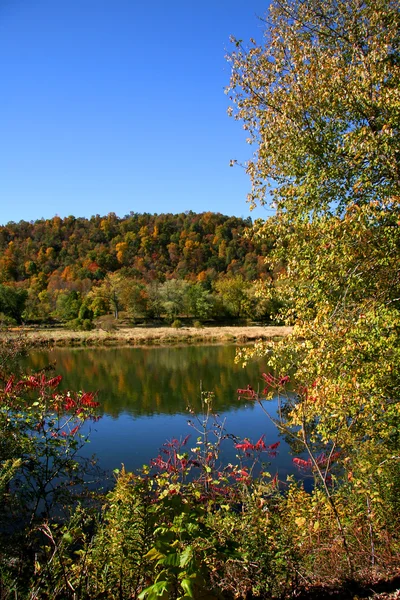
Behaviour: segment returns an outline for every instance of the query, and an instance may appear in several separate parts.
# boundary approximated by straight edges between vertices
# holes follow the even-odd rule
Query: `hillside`
[[[112,309],[118,317],[118,310],[127,308],[125,300],[116,307],[112,303],[110,288],[115,288],[117,280],[131,283],[129,290],[125,289],[125,297],[149,297],[149,287],[171,280],[187,281],[186,292],[196,284],[198,291],[213,292],[218,281],[235,279],[237,284],[243,288],[245,282],[269,277],[264,258],[270,249],[267,243],[255,242],[246,237],[246,232],[252,225],[251,218],[243,219],[210,212],[199,214],[188,212],[177,214],[164,214],[132,213],[120,219],[113,212],[103,217],[96,215],[89,219],[70,216],[63,219],[57,216],[46,220],[12,222],[0,228],[0,311],[16,320],[30,320],[52,315],[68,320],[75,318],[84,298],[103,285],[102,292],[96,295],[106,299],[101,308],[99,298],[94,310],[99,315]],[[148,310],[136,302],[135,313],[170,313],[174,317],[178,311],[160,308]],[[236,317],[244,316],[246,312],[240,305],[224,311]],[[210,310],[203,311],[192,308],[186,314],[200,317],[209,315]],[[75,310],[65,311],[62,305],[66,302],[75,304]],[[171,296],[170,285],[167,296]]]

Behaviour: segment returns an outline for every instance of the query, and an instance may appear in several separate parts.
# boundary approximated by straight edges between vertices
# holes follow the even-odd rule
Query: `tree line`
[[[120,311],[126,311],[132,319],[186,316],[203,319],[219,316],[264,318],[274,311],[271,303],[259,302],[256,297],[256,287],[249,282],[260,280],[271,280],[273,274],[266,266],[264,258],[272,244],[272,240],[252,240],[247,234],[252,225],[251,219],[242,219],[209,212],[200,214],[189,212],[175,215],[167,214],[154,215],[133,213],[120,219],[113,212],[105,217],[96,216],[89,219],[72,217],[14,223],[0,227],[0,313],[16,322],[42,320],[50,316],[65,321],[90,321],[96,317],[111,311],[118,318]]]

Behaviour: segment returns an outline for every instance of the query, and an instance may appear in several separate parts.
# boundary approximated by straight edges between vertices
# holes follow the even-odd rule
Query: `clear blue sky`
[[[230,158],[244,160],[251,155],[241,125],[226,116],[228,101],[223,89],[229,82],[230,68],[225,59],[230,33],[245,40],[251,37],[262,40],[262,24],[257,17],[265,14],[269,1],[253,0],[148,0],[0,0],[0,223],[68,215],[85,216],[114,212],[121,217],[131,211],[155,213],[210,210],[244,217],[250,214],[245,197],[251,185],[242,168],[229,168]],[[268,216],[261,208],[251,216]]]

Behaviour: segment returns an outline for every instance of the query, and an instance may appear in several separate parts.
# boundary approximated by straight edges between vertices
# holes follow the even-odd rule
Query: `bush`
[[[102,501],[102,515],[98,516],[67,498],[67,505],[74,508],[72,516],[61,523],[37,514],[34,520],[45,541],[27,565],[25,581],[11,560],[0,576],[3,587],[12,592],[18,575],[29,586],[19,598],[46,597],[86,600],[93,598],[153,600],[160,598],[233,598],[290,598],[315,585],[333,586],[359,580],[366,584],[385,574],[385,564],[395,569],[399,559],[397,488],[389,489],[392,481],[398,482],[398,462],[376,465],[373,481],[368,473],[362,486],[357,485],[356,461],[346,461],[341,452],[320,455],[308,460],[296,457],[293,463],[315,478],[312,492],[306,492],[302,483],[289,479],[283,482],[263,471],[258,480],[254,478],[255,466],[276,455],[279,442],[266,444],[262,435],[258,441],[233,439],[239,463],[219,470],[221,442],[229,439],[223,424],[213,410],[212,394],[202,392],[202,412],[198,415],[192,413],[192,426],[200,435],[194,447],[187,446],[189,436],[182,440],[173,439],[165,443],[158,456],[138,474],[116,470],[116,485]],[[54,458],[53,471],[61,468],[68,473],[76,464],[74,450],[87,439],[78,431],[82,415],[91,418],[94,394],[52,394],[60,380],[30,377],[23,382],[8,381],[3,401],[12,403],[5,416],[16,418],[15,424],[27,424],[20,452],[8,452],[0,474],[0,493],[8,500],[7,483],[20,470],[25,470],[29,478],[35,474],[39,487],[51,501],[64,498],[57,489],[46,491],[47,477],[46,467],[39,459],[45,455]],[[15,395],[36,389],[42,401],[33,403],[26,414],[14,403]],[[278,387],[282,393],[290,377],[277,378],[264,372],[263,377],[270,387]],[[64,405],[73,420],[60,421],[49,413],[52,404],[57,411]],[[249,387],[237,393],[260,403],[261,398]],[[47,406],[46,418],[38,423],[37,411],[41,412]],[[15,555],[8,542],[6,561]],[[382,498],[369,492],[373,489],[382,491]],[[346,525],[342,535],[338,526],[339,520]],[[351,572],[346,556],[349,551],[351,556]],[[17,455],[30,459],[18,462]]]
[[[179,319],[175,319],[171,324],[172,329],[173,328],[177,328],[177,329],[182,327],[182,323]]]
[[[16,320],[12,317],[1,312],[0,313],[0,326],[6,327],[9,326],[13,326],[17,325],[17,324]]]
[[[96,327],[110,333],[117,330],[117,325],[115,319],[112,315],[107,314],[102,316],[95,321]]]
[[[92,309],[84,302],[80,307],[78,316],[80,320],[87,320],[92,321],[94,317],[94,313]]]
[[[79,451],[87,440],[87,435],[81,432],[86,419],[96,419],[96,408],[98,404],[93,393],[59,391],[61,376],[48,378],[44,373],[27,376],[12,373],[8,380],[4,379],[5,372],[1,372],[0,401],[0,507],[0,598],[17,597],[21,599],[33,597],[33,588],[42,591],[42,578],[55,591],[57,583],[46,569],[41,573],[35,556],[41,556],[45,567],[52,562],[51,552],[55,549],[55,536],[59,530],[60,520],[75,512],[77,501],[83,501],[88,495],[84,482],[88,476],[93,477],[93,463],[79,456]],[[10,358],[23,354],[24,346],[15,344]],[[71,598],[68,588],[62,597]],[[56,543],[61,545],[62,538]]]
[[[79,331],[89,331],[95,328],[92,320],[88,319],[83,319],[77,318],[70,321],[68,321],[66,325],[68,329]]]
[[[197,320],[193,322],[193,327],[197,328],[199,329],[204,327],[202,323],[198,320]]]

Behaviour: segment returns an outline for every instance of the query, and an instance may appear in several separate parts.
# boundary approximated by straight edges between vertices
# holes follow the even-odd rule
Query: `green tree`
[[[87,320],[92,321],[94,316],[94,312],[91,306],[90,300],[86,298],[85,298],[82,303],[79,309],[78,318],[81,320]]]
[[[199,283],[190,283],[186,290],[185,299],[185,304],[190,315],[191,316],[196,318],[205,319],[210,316],[213,310],[213,298],[209,291],[208,291]]]
[[[276,239],[269,267],[280,275],[276,290],[289,308],[282,310],[282,318],[295,326],[291,337],[278,345],[256,345],[254,350],[240,352],[245,361],[255,353],[265,357],[272,370],[284,376],[292,374],[297,395],[288,400],[285,421],[279,424],[309,455],[320,487],[326,495],[340,533],[350,573],[353,561],[337,495],[345,488],[349,497],[358,499],[357,518],[370,532],[370,561],[373,566],[379,531],[393,532],[399,521],[394,497],[398,492],[400,446],[396,424],[400,415],[400,345],[399,341],[400,303],[400,230],[400,136],[400,73],[399,46],[400,4],[389,0],[357,2],[281,0],[272,3],[265,24],[265,44],[252,43],[247,51],[239,40],[234,40],[230,93],[234,106],[231,110],[249,132],[249,142],[255,146],[254,158],[246,166],[252,182],[251,201],[266,203],[268,188],[277,214],[257,228],[257,236]],[[341,472],[333,489],[327,484],[327,471],[319,467],[315,452],[322,447],[328,457],[339,451]],[[268,397],[277,391],[275,385],[264,390]]]
[[[249,133],[249,142],[256,145],[254,159],[248,163],[247,170],[253,182],[251,200],[264,202],[268,183],[274,181],[272,194],[278,210],[295,219],[328,212],[335,212],[342,215],[348,206],[378,201],[387,206],[398,193],[399,171],[398,136],[400,102],[399,38],[399,4],[390,0],[335,2],[285,0],[272,3],[266,22],[264,44],[258,47],[255,42],[246,51],[239,40],[234,40],[237,50],[231,55],[232,77],[229,91],[237,111],[231,110]]]
[[[21,323],[22,319],[22,315],[28,295],[27,290],[19,290],[6,285],[0,285],[0,313],[12,318],[18,323]]]
[[[124,278],[118,273],[106,274],[104,281],[100,284],[92,289],[91,294],[93,301],[97,298],[101,298],[109,307],[109,309],[113,311],[115,319],[119,319],[119,313],[122,309],[124,307],[122,299],[122,291],[124,287]]]
[[[146,316],[153,318],[159,318],[163,310],[161,294],[161,284],[157,281],[151,281],[147,286],[147,305]]]
[[[248,312],[250,308],[250,301],[248,291],[250,287],[249,283],[245,281],[242,275],[237,275],[233,277],[226,276],[219,279],[215,282],[214,286],[217,293],[221,299],[223,305],[230,314],[235,317],[238,318],[245,316]]]
[[[78,317],[80,309],[82,304],[82,300],[79,292],[73,290],[69,292],[64,292],[59,294],[56,301],[56,313],[59,318],[65,321],[69,321]]]
[[[160,294],[163,310],[167,315],[169,319],[173,319],[182,314],[183,313],[187,313],[186,296],[187,290],[190,284],[184,280],[172,279],[163,283],[160,287]]]

